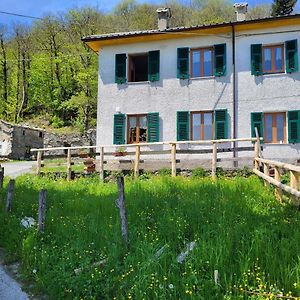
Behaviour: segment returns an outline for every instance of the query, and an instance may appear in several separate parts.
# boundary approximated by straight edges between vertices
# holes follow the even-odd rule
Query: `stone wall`
[[[91,146],[96,144],[96,129],[89,129],[85,135],[75,134],[77,133],[67,134],[60,134],[45,132],[44,141],[44,147],[46,148],[59,147],[68,147],[73,146],[71,147],[82,146]],[[66,154],[66,150],[55,150],[47,152],[46,151],[45,155],[62,155]],[[75,150],[74,153],[76,152]]]

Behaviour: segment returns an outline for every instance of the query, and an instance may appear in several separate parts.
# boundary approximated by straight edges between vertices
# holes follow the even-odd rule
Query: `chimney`
[[[171,9],[169,8],[158,8],[156,11],[158,15],[158,29],[162,31],[168,29],[170,24],[169,24],[171,16]]]
[[[246,17],[247,9],[248,5],[249,4],[244,2],[242,3],[236,3],[232,6],[235,8],[236,18],[236,19],[239,23],[239,21],[245,21]]]

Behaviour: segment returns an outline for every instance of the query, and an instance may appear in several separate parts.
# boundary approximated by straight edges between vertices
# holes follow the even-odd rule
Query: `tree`
[[[274,2],[272,6],[272,16],[281,16],[288,15],[292,13],[297,0],[274,0]]]

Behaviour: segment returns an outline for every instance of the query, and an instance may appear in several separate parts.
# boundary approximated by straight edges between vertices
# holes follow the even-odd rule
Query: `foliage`
[[[115,203],[117,196],[116,183],[100,183],[97,178],[81,179],[70,182],[63,180],[52,181],[47,178],[37,178],[33,176],[17,177],[13,210],[11,215],[3,214],[3,202],[0,203],[0,246],[6,248],[14,259],[21,259],[23,276],[34,283],[35,291],[45,293],[52,299],[233,299],[264,299],[264,297],[248,292],[268,293],[300,296],[299,230],[300,220],[298,211],[288,206],[282,206],[275,200],[273,195],[257,177],[229,179],[219,179],[213,183],[211,179],[156,177],[145,180],[125,180],[126,202],[130,243],[128,249],[124,246],[120,231],[119,213]],[[37,235],[35,229],[25,230],[20,225],[20,220],[25,216],[37,216],[37,206],[38,191],[42,188],[48,189],[45,235]],[[176,257],[193,240],[197,245],[182,264],[177,263]],[[215,269],[221,274],[218,286],[213,280]],[[7,190],[7,179],[1,194],[2,200]]]
[[[298,0],[274,0],[273,4],[272,5],[272,16],[280,16],[289,15],[292,13],[297,1]]]
[[[53,127],[73,126],[81,131],[85,131],[90,127],[95,125],[97,97],[97,82],[98,56],[80,41],[83,36],[113,32],[121,32],[133,30],[153,29],[157,28],[157,19],[156,10],[159,5],[140,3],[135,0],[123,0],[109,13],[105,14],[93,7],[88,7],[77,9],[72,9],[63,14],[46,16],[40,20],[34,22],[31,27],[15,23],[10,34],[7,27],[0,25],[0,118],[10,121],[17,122],[32,120],[38,116],[42,116],[48,121],[52,121]],[[184,26],[215,23],[234,20],[235,16],[232,4],[229,0],[193,0],[189,2],[169,0],[164,5],[171,7],[172,13],[171,26]],[[251,11],[254,17],[269,16],[269,11],[263,6],[257,6]]]
[[[192,176],[195,177],[202,178],[206,176],[207,176],[207,171],[204,169],[200,167],[193,169],[192,172]]]

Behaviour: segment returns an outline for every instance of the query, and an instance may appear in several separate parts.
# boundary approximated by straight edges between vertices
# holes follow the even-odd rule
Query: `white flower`
[[[173,284],[169,284],[168,286],[171,290],[172,288],[173,290],[174,286]]]
[[[38,272],[36,271],[38,270],[34,269],[31,271],[35,274]]]

